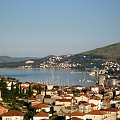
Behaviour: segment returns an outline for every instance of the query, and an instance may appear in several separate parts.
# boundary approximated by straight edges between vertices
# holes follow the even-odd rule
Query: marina
[[[75,72],[76,71],[72,72],[69,70],[53,69],[26,69],[8,68],[10,69],[6,68],[0,68],[0,75],[3,76],[8,77],[12,77],[17,79],[22,82],[38,82],[47,84],[51,84],[65,86],[79,85],[86,86],[93,85],[97,84],[95,82],[95,77],[93,76],[91,76],[87,73],[83,71],[84,72],[77,72],[79,71]]]

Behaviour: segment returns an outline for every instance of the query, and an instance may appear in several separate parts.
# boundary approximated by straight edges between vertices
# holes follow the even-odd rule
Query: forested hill
[[[94,49],[94,50],[87,51],[80,54],[89,55],[93,55],[100,56],[104,57],[108,59],[112,59],[115,60],[120,58],[120,41],[119,43],[113,44],[103,47]]]

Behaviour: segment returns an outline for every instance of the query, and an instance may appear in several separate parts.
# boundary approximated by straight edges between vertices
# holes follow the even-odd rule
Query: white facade
[[[91,91],[96,92],[94,93],[99,93],[99,87],[91,87]]]
[[[33,120],[38,120],[49,119],[49,117],[33,117]]]
[[[102,104],[101,100],[97,100],[91,99],[90,98],[89,103],[92,103],[98,106],[98,110],[100,110],[102,105]]]
[[[36,112],[40,112],[41,110],[45,110],[46,112],[50,112],[50,107],[46,108],[41,108],[36,110]]]
[[[107,115],[97,115],[87,114],[85,115],[86,119],[99,120],[109,120]]]
[[[24,117],[22,116],[2,116],[2,120],[24,120]]]
[[[89,98],[83,95],[79,96],[74,98],[77,100],[77,103],[81,101],[85,101],[88,102],[89,100]]]
[[[27,64],[31,64],[35,62],[30,60],[25,62]]]

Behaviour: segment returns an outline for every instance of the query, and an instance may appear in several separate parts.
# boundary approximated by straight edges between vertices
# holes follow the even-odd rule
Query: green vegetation
[[[4,103],[8,104],[9,108],[10,109],[21,110],[22,106],[23,108],[24,103],[24,99],[28,99],[32,94],[31,84],[29,88],[26,92],[23,92],[21,89],[21,85],[17,80],[17,84],[14,85],[14,83],[10,78],[10,80],[6,78],[2,77],[0,81],[0,84],[1,96],[4,102]],[[7,85],[6,81],[12,82],[11,85],[10,91],[7,87]]]
[[[109,45],[104,47],[99,48],[85,52],[84,52],[81,54],[88,55],[92,55],[90,56],[96,55],[100,55],[98,56],[105,57],[107,59],[118,60],[116,59],[120,58],[120,43],[116,43],[116,44]]]

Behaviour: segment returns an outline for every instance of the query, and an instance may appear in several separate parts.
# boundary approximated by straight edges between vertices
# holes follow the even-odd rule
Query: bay
[[[88,73],[79,71],[74,71],[74,72],[71,70],[52,69],[25,69],[9,68],[0,68],[0,75],[3,76],[8,77],[12,77],[17,79],[22,82],[38,82],[48,84],[50,84],[62,86],[69,86],[78,85],[85,86],[94,85],[96,84],[95,79],[95,77],[94,76],[90,76]]]

